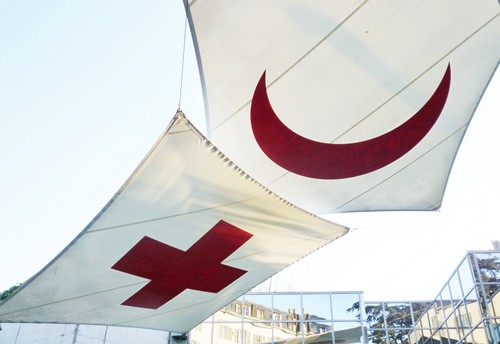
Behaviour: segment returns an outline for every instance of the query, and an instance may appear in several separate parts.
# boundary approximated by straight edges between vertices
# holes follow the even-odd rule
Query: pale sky
[[[0,1],[0,153],[2,157],[0,216],[0,291],[27,279],[41,269],[71,241],[96,215],[133,171],[175,114],[179,102],[183,35],[185,21],[182,1],[56,1],[44,2],[32,1]],[[303,278],[293,278],[284,273],[273,280],[272,289],[281,283],[280,288],[327,290],[365,290],[367,300],[424,299],[433,298],[468,249],[491,249],[491,239],[500,239],[500,230],[495,216],[500,208],[500,195],[498,145],[500,77],[497,76],[481,103],[462,144],[450,177],[442,211],[433,213],[375,214],[353,214],[332,216],[333,221],[360,228],[312,255],[288,270],[301,273]],[[204,132],[204,114],[197,67],[188,34],[181,108],[191,121]]]

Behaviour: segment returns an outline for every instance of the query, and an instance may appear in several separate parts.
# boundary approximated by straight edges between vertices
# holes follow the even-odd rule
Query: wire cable
[[[183,78],[184,72],[185,54],[186,42],[187,28],[187,15],[186,15],[184,27],[183,47],[182,52],[181,74],[180,77],[180,82],[179,99],[177,112],[182,111],[181,108],[182,93],[183,87]]]

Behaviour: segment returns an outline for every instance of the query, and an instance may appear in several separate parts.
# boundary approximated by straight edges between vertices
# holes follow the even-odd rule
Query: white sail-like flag
[[[8,299],[0,304],[0,322],[29,322],[95,324],[136,327],[186,332],[219,309],[269,277],[309,253],[347,233],[348,229],[325,220],[300,209],[271,192],[240,169],[191,125],[180,111],[163,135],[137,169],[113,198],[86,228],[50,263]]]
[[[208,112],[209,138],[237,164],[267,187],[293,203],[315,213],[324,213],[388,210],[435,210],[440,208],[450,170],[469,123],[500,58],[500,6],[497,0],[387,1],[221,0],[189,0],[186,5],[199,62]]]

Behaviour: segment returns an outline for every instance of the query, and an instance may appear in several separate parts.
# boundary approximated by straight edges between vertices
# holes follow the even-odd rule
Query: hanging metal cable
[[[179,99],[177,112],[182,111],[181,108],[182,93],[183,85],[184,64],[185,60],[186,37],[187,33],[187,15],[185,19],[184,31],[183,44],[182,54],[181,73],[180,78],[180,82]]]

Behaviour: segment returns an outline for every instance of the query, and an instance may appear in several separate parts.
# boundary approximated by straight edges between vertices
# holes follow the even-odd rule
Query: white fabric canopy
[[[446,184],[455,155],[482,94],[497,66],[500,55],[500,7],[497,0],[397,1],[210,0],[191,0],[186,6],[197,51],[204,89],[210,139],[244,170],[272,190],[289,201],[315,213],[385,210],[434,210],[440,208]],[[411,118],[415,119],[401,128],[395,129]],[[269,109],[273,110],[282,123],[278,123]],[[265,80],[256,87],[265,71]],[[266,104],[265,85],[270,104]]]
[[[247,175],[199,133],[179,112],[167,130],[137,169],[109,203],[62,253],[0,306],[0,322],[33,322],[98,324],[150,328],[183,332],[189,330],[226,304],[298,259],[346,233],[346,228],[332,223],[297,208],[274,194]]]

